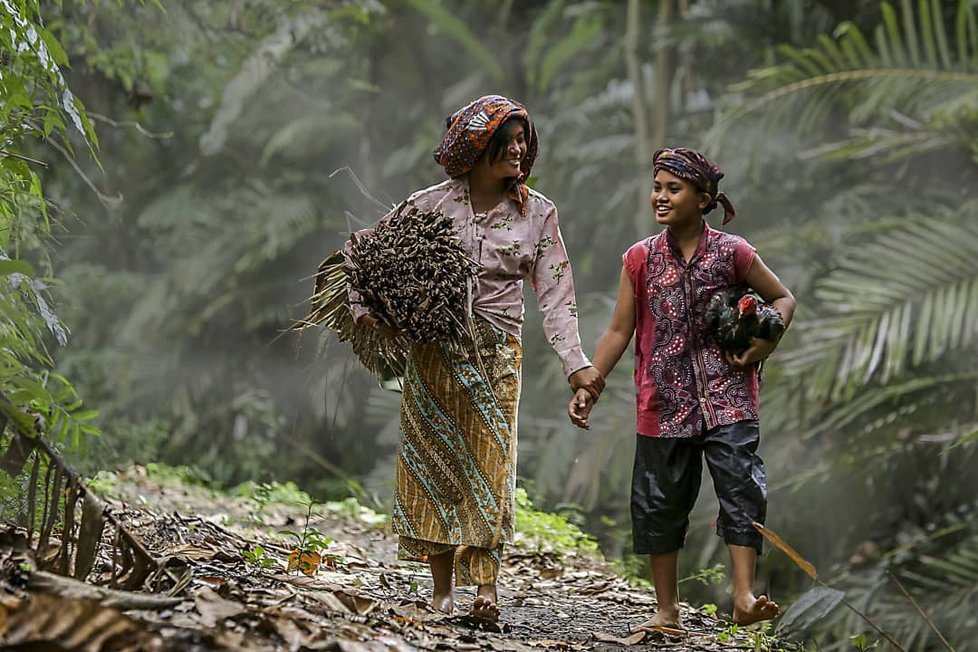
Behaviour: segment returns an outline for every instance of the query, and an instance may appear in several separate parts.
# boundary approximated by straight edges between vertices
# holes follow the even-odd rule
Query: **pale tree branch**
[[[94,183],[79,166],[72,156],[64,146],[50,138],[46,143],[60,153],[65,158],[82,180],[96,196],[105,208],[121,203],[123,199],[122,195],[111,196],[107,195],[100,191]]]
[[[97,113],[89,112],[89,117],[96,120],[117,128],[128,127],[134,128],[140,134],[149,138],[156,139],[167,139],[172,138],[174,132],[167,132],[159,133],[151,132],[144,128],[139,122],[133,121],[117,121],[106,116]]]

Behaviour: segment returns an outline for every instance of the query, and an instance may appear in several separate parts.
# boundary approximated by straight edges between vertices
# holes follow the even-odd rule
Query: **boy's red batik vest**
[[[636,387],[637,433],[648,436],[691,437],[720,425],[758,418],[758,382],[754,367],[743,372],[731,366],[720,349],[706,341],[702,321],[705,308],[714,290],[743,283],[754,257],[754,248],[743,238],[716,230],[706,225],[697,250],[688,263],[667,230],[634,245],[624,254],[623,261],[635,292],[636,308]]]

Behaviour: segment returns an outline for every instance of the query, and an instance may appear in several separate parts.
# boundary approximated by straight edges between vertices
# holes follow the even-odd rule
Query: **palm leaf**
[[[954,543],[941,545],[940,550],[929,554],[913,555],[914,561],[892,571],[951,643],[965,649],[964,643],[978,634],[978,626],[971,617],[974,600],[978,592],[978,541],[972,520],[971,527],[963,523],[965,536],[950,537]],[[938,639],[910,601],[897,591],[877,565],[853,575],[846,590],[853,603],[871,606],[874,619],[909,651],[940,648]],[[840,624],[849,634],[859,630],[861,624],[855,615],[845,613]],[[930,547],[944,543],[940,539],[923,543]]]
[[[464,22],[455,16],[439,3],[428,0],[407,0],[409,4],[418,12],[426,16],[431,23],[459,43],[476,59],[495,82],[501,82],[504,76],[502,68],[497,57]]]
[[[973,393],[978,387],[978,372],[936,376],[918,376],[899,382],[892,382],[883,387],[864,388],[855,396],[845,397],[836,404],[825,409],[816,423],[805,430],[804,439],[841,432],[860,431],[854,427],[864,425],[863,431],[887,431],[895,435],[894,423],[913,417],[916,429],[954,427],[947,423],[946,414],[960,404],[961,394]],[[929,423],[921,413],[934,403],[934,395],[946,398],[941,403],[944,407],[940,417],[942,423]]]
[[[250,100],[257,95],[273,75],[283,58],[303,41],[309,35],[322,26],[327,20],[327,14],[318,10],[282,22],[279,28],[261,42],[255,52],[243,62],[239,71],[224,87],[220,104],[211,121],[209,129],[200,139],[200,150],[206,156],[214,155],[222,150],[234,124],[244,112]]]
[[[783,357],[788,372],[795,375],[815,374],[821,397],[835,396],[876,379],[888,381],[910,369],[973,348],[978,334],[978,263],[973,254],[978,248],[978,204],[970,203],[940,219],[931,217],[928,224],[917,218],[902,227],[893,228],[865,244],[855,245],[844,251],[831,272],[816,285],[816,296],[830,315],[797,326],[805,346]]]
[[[873,46],[855,24],[842,23],[832,38],[822,36],[817,47],[804,49],[783,45],[778,52],[785,60],[781,64],[751,71],[748,80],[731,88],[737,94],[746,93],[749,98],[746,102],[738,100],[723,113],[704,139],[707,147],[715,151],[728,142],[726,134],[739,133],[741,122],[758,119],[771,126],[788,125],[801,131],[813,133],[822,128],[835,110],[845,110],[854,126],[879,119],[895,109],[927,120],[947,113],[950,108],[974,104],[978,97],[978,74],[972,72],[978,60],[978,33],[974,9],[967,0],[961,0],[957,17],[958,53],[952,58],[939,2],[920,0],[915,11],[911,0],[902,0],[900,16],[888,2],[881,5],[882,23],[873,34]]]

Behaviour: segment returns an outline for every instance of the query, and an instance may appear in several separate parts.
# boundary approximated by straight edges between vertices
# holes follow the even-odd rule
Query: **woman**
[[[523,104],[495,94],[478,99],[448,117],[446,134],[433,155],[451,179],[413,194],[406,202],[424,212],[439,210],[454,220],[462,248],[480,265],[472,306],[479,342],[463,357],[437,345],[418,345],[412,350],[405,374],[401,408],[402,443],[397,462],[395,499],[391,525],[399,537],[399,559],[428,561],[434,584],[432,604],[439,611],[453,613],[455,584],[479,586],[471,614],[482,619],[498,620],[496,585],[503,544],[512,541],[515,507],[516,432],[522,361],[523,280],[529,278],[544,317],[543,326],[573,390],[584,388],[597,397],[605,383],[583,353],[580,342],[572,277],[553,202],[525,185],[537,153],[537,133]],[[356,319],[379,328],[377,320],[358,304],[357,292],[350,290]]]

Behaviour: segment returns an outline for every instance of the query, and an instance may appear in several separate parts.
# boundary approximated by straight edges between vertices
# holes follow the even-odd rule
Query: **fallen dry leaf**
[[[612,635],[602,632],[595,632],[595,639],[602,642],[616,643],[622,645],[628,646],[635,645],[642,642],[645,639],[647,632],[643,631],[640,631],[623,638]]]
[[[213,627],[218,623],[229,618],[232,618],[246,612],[247,608],[239,602],[230,601],[223,598],[210,588],[204,587],[195,595],[194,600],[197,610],[201,617],[201,623],[208,627]]]
[[[5,649],[9,646],[21,646],[25,649],[43,649],[89,650],[101,652],[140,652],[161,649],[162,640],[146,630],[144,625],[135,621],[118,611],[87,600],[63,598],[55,595],[37,593],[11,604],[7,601],[0,609],[0,645]]]
[[[376,608],[378,603],[374,600],[345,590],[335,591],[335,596],[353,613],[364,615],[371,613]]]

